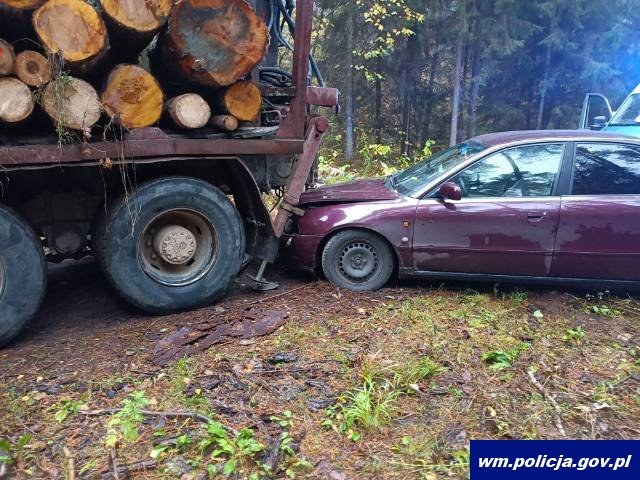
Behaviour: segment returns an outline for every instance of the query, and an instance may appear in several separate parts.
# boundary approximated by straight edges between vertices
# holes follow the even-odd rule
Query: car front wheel
[[[322,269],[328,280],[341,287],[356,291],[365,291],[378,289],[385,285],[393,272],[394,264],[392,251],[384,239],[373,233],[363,230],[351,229],[342,231],[331,237],[323,249],[322,258]]]

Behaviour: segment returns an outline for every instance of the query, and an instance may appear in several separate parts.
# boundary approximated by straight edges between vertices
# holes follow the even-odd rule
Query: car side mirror
[[[460,186],[453,182],[444,182],[437,191],[437,195],[442,198],[446,200],[458,201],[462,199],[462,190]]]
[[[595,117],[594,117],[592,125],[589,127],[593,130],[600,130],[606,126],[607,120],[606,116],[597,116]]]

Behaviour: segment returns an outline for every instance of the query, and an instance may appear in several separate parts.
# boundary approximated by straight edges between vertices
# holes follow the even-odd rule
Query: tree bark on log
[[[47,58],[35,51],[30,50],[26,50],[16,55],[15,68],[16,76],[24,83],[32,87],[41,87],[50,81],[52,76],[52,70],[51,65]]]
[[[5,76],[10,75],[14,71],[15,57],[14,50],[11,44],[10,44],[4,40],[0,39],[0,76]]]
[[[65,76],[57,78],[49,83],[44,90],[42,97],[42,104],[45,111],[54,122],[58,130],[65,128],[82,131],[89,138],[92,126],[99,120],[102,110],[102,105],[94,88],[88,82],[72,77]]]
[[[234,131],[238,128],[239,124],[237,119],[231,115],[215,115],[210,118],[209,125],[215,128],[223,131],[230,132]]]
[[[33,25],[37,34],[46,50],[52,54],[59,54],[67,67],[74,73],[88,73],[105,54],[108,48],[107,30],[102,19],[96,10],[89,4],[81,0],[50,0],[33,13]]]
[[[7,123],[16,123],[27,119],[32,113],[34,106],[34,101],[32,93],[28,86],[16,78],[8,77],[0,78],[0,121]]]
[[[170,99],[167,103],[167,111],[172,120],[178,127],[186,129],[195,129],[203,127],[208,123],[211,116],[211,110],[208,104],[200,95],[192,93],[187,93]]]
[[[108,75],[105,88],[101,96],[107,114],[117,123],[127,128],[138,128],[150,126],[158,122],[162,114],[164,98],[164,93],[155,77],[139,66],[126,64],[122,64],[115,67]]]
[[[170,14],[167,30],[162,39],[161,54],[165,64],[185,79],[205,86],[218,87],[227,86],[249,73],[261,60],[267,51],[269,40],[267,26],[245,0],[184,0],[175,5]]]
[[[261,107],[261,96],[259,88],[252,81],[239,81],[217,94],[216,99],[216,107],[219,112],[231,115],[240,121],[255,121],[258,117]]]
[[[165,24],[175,0],[100,0],[110,35],[119,43],[124,43],[127,48],[143,49],[155,35]]]

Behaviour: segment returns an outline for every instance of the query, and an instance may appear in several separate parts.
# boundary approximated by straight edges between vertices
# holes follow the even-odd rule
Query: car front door
[[[597,278],[623,280],[640,280],[640,147],[634,144],[586,142],[576,144],[573,176],[568,196],[562,196],[560,220],[552,268],[552,276],[578,278]]]
[[[461,201],[453,201],[430,195],[422,200],[417,207],[413,238],[414,268],[417,272],[450,272],[488,274],[544,276],[549,275],[560,208],[560,198],[555,195],[556,184],[564,153],[565,143],[547,143],[515,146],[491,154],[477,161],[449,179],[461,187],[463,194]]]

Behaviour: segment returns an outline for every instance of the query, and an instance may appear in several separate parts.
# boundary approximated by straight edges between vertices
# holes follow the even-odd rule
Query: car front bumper
[[[314,272],[318,266],[318,250],[323,238],[323,236],[294,234],[283,234],[281,238],[280,253],[280,260],[289,268]]]

